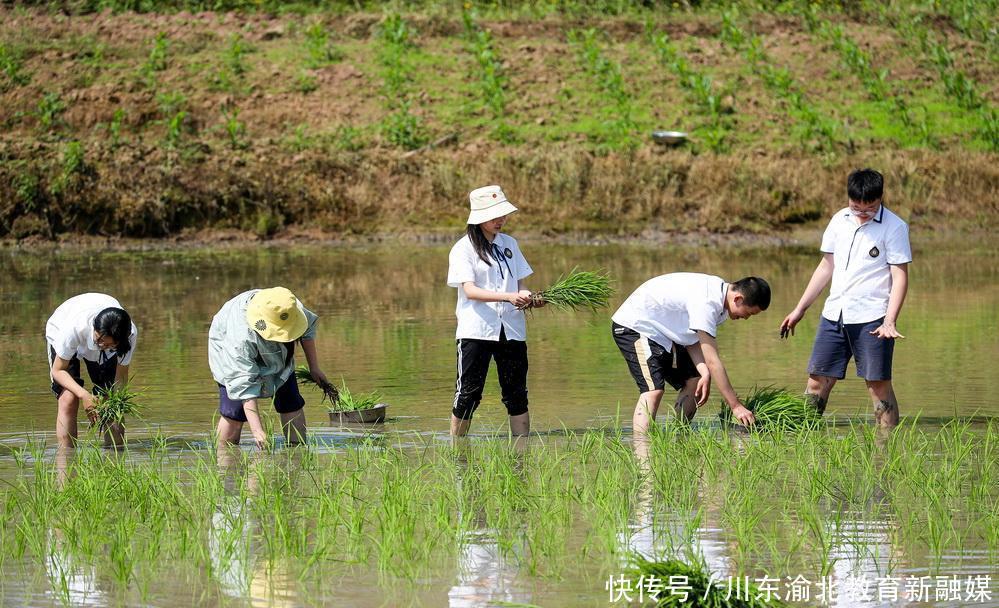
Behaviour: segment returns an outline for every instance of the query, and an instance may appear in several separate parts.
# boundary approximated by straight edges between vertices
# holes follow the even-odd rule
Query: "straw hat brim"
[[[516,207],[508,201],[502,201],[484,209],[472,210],[468,216],[467,224],[476,225],[510,214],[517,211]]]

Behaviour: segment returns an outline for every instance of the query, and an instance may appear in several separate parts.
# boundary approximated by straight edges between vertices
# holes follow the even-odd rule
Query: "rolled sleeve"
[[[823,234],[820,249],[821,252],[830,254],[835,253],[836,234],[833,225],[834,220],[829,223]]]
[[[56,337],[52,344],[52,346],[57,356],[65,360],[69,360],[77,355],[78,342],[73,334],[67,332]]]
[[[717,324],[714,320],[718,313],[712,303],[704,301],[688,303],[687,309],[689,324],[689,329],[694,332],[700,331],[704,331],[714,337],[717,337]]]
[[[887,247],[886,260],[888,264],[895,265],[910,263],[912,261],[912,257],[908,226],[904,223],[893,231],[887,240]]]
[[[301,337],[301,340],[316,340],[318,316],[310,310],[303,306],[303,311],[308,321],[308,326],[305,332]]]
[[[449,254],[449,264],[447,280],[448,287],[459,288],[463,283],[475,281],[475,275],[474,268],[475,260],[473,256],[461,248],[455,246]]]
[[[517,275],[516,277],[518,281],[523,279],[533,274],[533,270],[520,250],[519,245],[515,241],[514,246],[516,249],[516,254],[520,261],[518,265]]]

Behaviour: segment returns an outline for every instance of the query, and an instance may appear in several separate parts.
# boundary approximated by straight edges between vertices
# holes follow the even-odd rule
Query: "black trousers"
[[[520,415],[528,411],[527,379],[528,363],[526,342],[506,339],[503,331],[498,341],[471,339],[462,339],[457,341],[457,374],[456,389],[452,412],[455,417],[465,420],[471,419],[480,402],[488,370],[490,359],[495,358],[502,395],[502,400],[510,416]]]

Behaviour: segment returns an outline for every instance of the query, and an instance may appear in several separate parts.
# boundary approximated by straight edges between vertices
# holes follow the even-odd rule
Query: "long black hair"
[[[473,224],[467,224],[466,233],[477,254],[487,265],[491,266],[490,255],[491,244],[483,233],[479,225]]]
[[[115,307],[110,307],[102,310],[94,319],[94,328],[98,333],[111,337],[116,343],[115,351],[121,359],[130,351],[131,347],[130,341],[132,322],[128,313],[123,309]]]

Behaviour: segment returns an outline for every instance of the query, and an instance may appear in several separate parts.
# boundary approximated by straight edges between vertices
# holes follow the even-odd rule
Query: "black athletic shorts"
[[[616,343],[627,363],[630,371],[641,393],[665,389],[666,382],[676,390],[681,390],[688,379],[700,376],[692,360],[685,347],[674,344],[671,352],[661,345],[642,336],[633,330],[612,322],[612,332]]]

